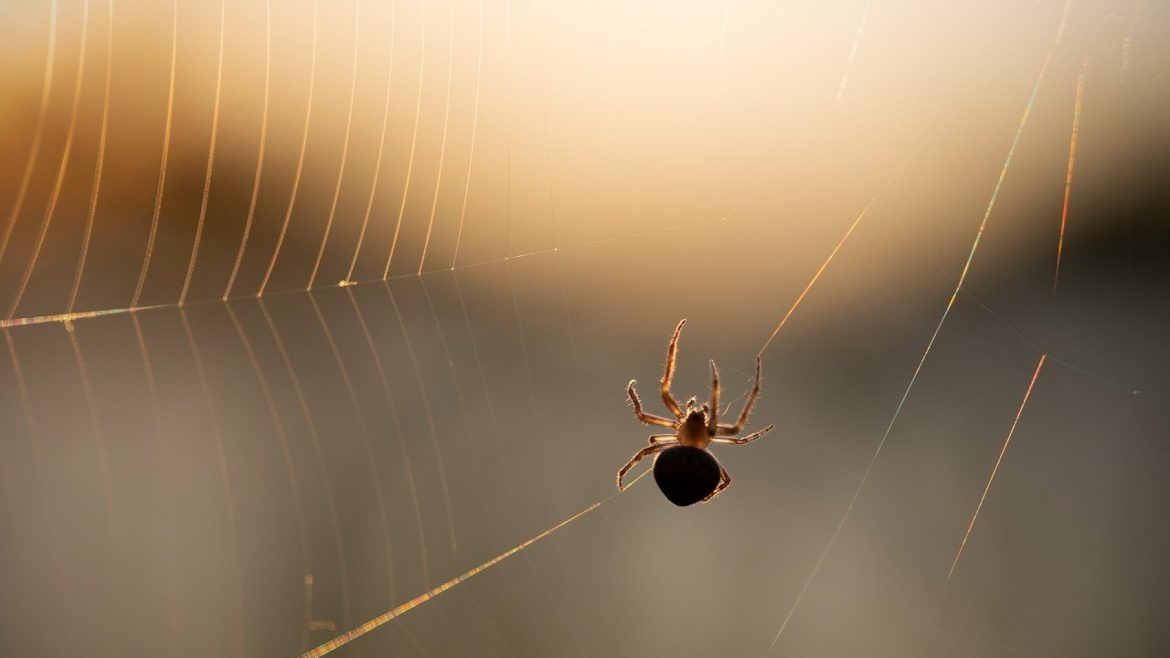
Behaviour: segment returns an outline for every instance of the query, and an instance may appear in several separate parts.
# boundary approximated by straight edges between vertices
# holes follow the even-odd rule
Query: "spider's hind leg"
[[[720,481],[714,491],[701,501],[705,503],[708,502],[718,496],[723,491],[729,487],[731,483],[731,477],[720,462]]]
[[[646,447],[638,451],[629,462],[618,471],[616,480],[619,492],[625,489],[622,480],[626,473],[645,457],[656,454],[666,449],[670,445],[664,444],[654,444]]]

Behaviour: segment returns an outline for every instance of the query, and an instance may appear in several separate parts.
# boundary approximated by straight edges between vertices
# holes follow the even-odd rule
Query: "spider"
[[[619,492],[624,489],[622,481],[624,475],[645,457],[655,455],[654,472],[655,480],[666,497],[677,506],[685,506],[711,500],[730,485],[731,479],[728,473],[707,449],[710,443],[741,445],[754,441],[773,429],[774,424],[743,437],[734,437],[743,430],[760,391],[761,361],[757,355],[754,386],[736,423],[732,425],[718,423],[720,389],[718,369],[711,359],[712,389],[710,402],[697,406],[694,396],[686,402],[684,411],[673,397],[670,388],[676,364],[677,344],[686,319],[682,319],[678,324],[669,343],[664,375],[661,381],[661,398],[675,420],[644,413],[635,389],[636,379],[629,382],[627,392],[636,415],[643,424],[671,428],[675,433],[650,435],[646,446],[616,473]]]

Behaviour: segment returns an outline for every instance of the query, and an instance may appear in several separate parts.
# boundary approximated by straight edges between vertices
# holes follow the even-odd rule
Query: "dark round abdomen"
[[[719,483],[721,470],[719,464],[711,454],[703,449],[687,446],[676,446],[664,450],[656,459],[653,470],[653,475],[658,486],[667,499],[678,506],[688,506],[701,501],[713,492]]]

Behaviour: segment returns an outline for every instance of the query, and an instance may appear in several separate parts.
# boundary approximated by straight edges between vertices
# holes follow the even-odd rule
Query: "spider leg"
[[[648,437],[648,441],[649,445],[670,444],[677,443],[677,434],[673,433],[669,434],[653,434]]]
[[[645,457],[659,453],[670,446],[666,444],[655,444],[646,447],[638,451],[629,462],[618,471],[617,476],[617,484],[619,492],[625,489],[622,481],[624,475]]]
[[[741,445],[749,443],[760,438],[775,427],[772,423],[766,427],[758,431],[743,437],[731,438],[718,437],[712,438],[712,442],[717,443],[724,444]]]
[[[720,404],[720,389],[719,374],[714,360],[709,360],[712,376],[712,389],[711,393],[709,417],[707,427],[709,435],[714,436],[717,432],[719,408]]]
[[[720,481],[715,490],[710,494],[704,498],[702,502],[708,502],[716,497],[731,484],[731,478],[724,467],[720,463]]]
[[[627,392],[635,413],[641,422],[648,425],[653,425],[675,429],[679,428],[679,422],[643,412],[642,406],[634,387],[636,382],[635,380],[631,380],[628,385]]]
[[[761,381],[761,373],[762,367],[760,357],[757,356],[755,383],[747,401],[736,423],[733,425],[717,424],[716,433],[723,436],[735,435],[741,432],[746,425],[753,406],[759,396]]]
[[[661,393],[664,404],[679,420],[683,420],[685,416],[670,391],[671,384],[676,364],[677,346],[681,331],[687,320],[683,319],[678,324],[669,343],[664,374],[661,383]]]

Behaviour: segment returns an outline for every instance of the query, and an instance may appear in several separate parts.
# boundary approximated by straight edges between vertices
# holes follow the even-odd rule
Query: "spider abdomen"
[[[703,500],[714,492],[720,481],[721,468],[715,458],[707,450],[695,447],[681,445],[668,448],[658,455],[653,468],[653,475],[658,486],[667,499],[678,506],[688,506]]]

